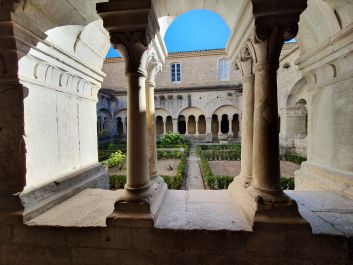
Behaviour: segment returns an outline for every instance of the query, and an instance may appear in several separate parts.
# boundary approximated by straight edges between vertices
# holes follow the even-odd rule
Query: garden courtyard
[[[206,189],[217,190],[226,189],[236,176],[240,175],[241,165],[241,148],[240,143],[190,145],[190,143],[184,140],[182,136],[177,133],[168,133],[161,138],[161,141],[157,142],[157,161],[156,165],[158,175],[162,177],[167,184],[169,189],[182,190],[193,190]],[[100,160],[105,167],[110,178],[110,185],[113,190],[124,188],[126,181],[126,145],[122,143],[121,144],[107,143],[100,146]],[[294,171],[299,170],[301,162],[306,158],[293,154],[286,154],[281,157],[281,184],[283,189],[294,190]]]

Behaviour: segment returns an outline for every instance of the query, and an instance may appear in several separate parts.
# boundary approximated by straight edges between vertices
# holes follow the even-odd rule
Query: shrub
[[[118,150],[110,155],[108,159],[107,159],[102,162],[103,166],[107,169],[116,166],[121,170],[125,163],[126,157],[126,156],[122,151]]]
[[[234,177],[232,176],[216,176],[215,179],[216,177],[217,185],[218,189],[227,189],[230,183],[233,181]]]
[[[172,146],[177,147],[183,147],[184,143],[184,140],[182,136],[178,133],[169,132],[161,137],[161,146],[164,147],[168,147]]]
[[[110,185],[111,188],[118,189],[123,189],[126,183],[126,176],[122,175],[113,175],[109,177]]]
[[[196,146],[196,150],[198,155],[200,159],[200,166],[201,170],[206,186],[210,189],[227,189],[230,183],[233,181],[234,177],[232,176],[214,176],[206,158],[212,156],[214,161],[215,157],[220,157],[223,151],[211,150],[212,151],[209,150],[203,151],[201,146]]]
[[[286,153],[285,155],[284,153],[284,160],[292,162],[300,165],[303,162],[307,160],[305,157],[295,154]]]
[[[294,178],[282,177],[281,176],[280,183],[283,190],[293,190],[295,189],[295,185]]]

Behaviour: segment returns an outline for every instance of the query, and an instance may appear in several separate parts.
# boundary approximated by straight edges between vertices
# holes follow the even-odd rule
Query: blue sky
[[[230,30],[224,20],[217,14],[211,11],[205,10],[192,10],[177,17],[169,27],[164,38],[168,52],[188,51],[208,49],[224,48],[230,35]],[[107,58],[117,56],[118,52],[111,48],[107,54]]]

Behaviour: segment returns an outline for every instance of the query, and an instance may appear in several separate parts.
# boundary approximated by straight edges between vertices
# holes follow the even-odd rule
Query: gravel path
[[[199,159],[196,154],[195,149],[191,149],[190,152],[187,162],[188,163],[187,172],[186,186],[186,190],[201,190],[205,189],[199,164]]]

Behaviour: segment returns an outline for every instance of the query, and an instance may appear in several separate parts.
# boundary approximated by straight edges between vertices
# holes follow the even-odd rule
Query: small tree
[[[173,146],[182,147],[184,143],[184,140],[182,136],[178,133],[169,132],[161,137],[161,146],[167,147],[169,146]]]

